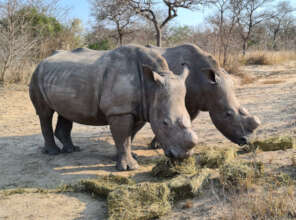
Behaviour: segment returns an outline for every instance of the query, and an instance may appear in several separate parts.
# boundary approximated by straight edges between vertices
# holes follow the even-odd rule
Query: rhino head
[[[210,56],[207,56],[209,61],[207,66],[200,69],[202,73],[199,79],[202,83],[200,83],[202,92],[199,91],[199,96],[202,100],[206,100],[201,108],[202,110],[209,111],[210,116],[214,124],[219,131],[226,137],[233,142],[239,145],[243,145],[248,143],[248,138],[253,132],[261,123],[259,119],[255,116],[250,115],[246,109],[241,106],[235,95],[234,88],[234,84],[230,76],[224,69],[220,68],[216,61]]]
[[[192,149],[197,143],[197,137],[191,127],[191,120],[185,106],[185,98],[186,92],[185,81],[189,72],[188,68],[184,65],[183,73],[176,75],[169,70],[160,74],[152,71],[148,68],[144,68],[144,72],[150,74],[153,84],[153,89],[146,90],[150,93],[148,98],[149,108],[149,120],[151,127],[162,147],[166,155],[166,156],[174,158],[185,158],[191,155]]]

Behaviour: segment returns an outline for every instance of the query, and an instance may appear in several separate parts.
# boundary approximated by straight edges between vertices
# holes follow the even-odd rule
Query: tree
[[[173,19],[177,16],[178,9],[182,8],[187,9],[195,9],[199,6],[205,5],[207,3],[211,1],[207,0],[163,0],[159,1],[151,0],[127,0],[130,6],[136,13],[141,15],[149,21],[152,22],[156,33],[156,42],[157,46],[161,46],[162,35],[162,31],[165,26]],[[166,8],[167,12],[163,19],[158,16],[159,8]]]
[[[3,82],[8,70],[18,73],[19,71],[26,62],[31,63],[39,62],[42,59],[50,54],[53,50],[60,49],[69,49],[77,46],[80,42],[78,34],[79,24],[78,20],[74,20],[70,26],[64,25],[59,22],[56,17],[53,17],[54,14],[52,9],[56,9],[55,5],[59,0],[49,0],[45,1],[39,0],[0,0],[0,82]],[[64,43],[68,47],[62,47]],[[41,8],[42,5],[47,8]]]
[[[273,13],[273,17],[267,21],[267,25],[272,35],[272,48],[274,49],[278,49],[277,44],[277,40],[281,30],[283,28],[284,24],[290,17],[291,13],[295,11],[295,10],[290,4],[288,1],[281,1],[283,2],[278,2]]]
[[[5,0],[0,2],[0,82],[4,82],[5,75],[10,67],[17,62],[19,63],[22,62],[22,58],[28,54],[31,49],[35,46],[36,39],[32,39],[28,30],[29,30],[28,23],[26,19],[27,13],[19,13],[22,7],[24,7],[24,3],[18,0]]]
[[[241,0],[240,4],[236,4],[236,7],[239,7],[240,15],[239,13],[238,21],[239,29],[239,33],[243,42],[243,54],[244,56],[248,47],[248,41],[249,41],[255,27],[267,19],[273,17],[272,13],[265,10],[264,11],[264,6],[265,6],[272,0]]]
[[[92,12],[92,14],[95,18],[97,23],[100,24],[103,22],[110,23],[110,22],[115,25],[117,31],[119,44],[122,45],[123,43],[123,39],[124,35],[131,33],[133,31],[129,28],[135,23],[135,12],[131,9],[126,1],[120,0],[92,0],[91,3],[93,7]]]
[[[225,66],[227,62],[228,53],[229,51],[231,41],[232,42],[235,35],[234,32],[236,29],[239,16],[241,12],[241,8],[238,6],[241,4],[241,0],[217,0],[213,4],[216,9],[216,14],[210,18],[210,23],[214,26],[217,31],[218,36],[219,40],[219,60],[223,59],[223,66]]]

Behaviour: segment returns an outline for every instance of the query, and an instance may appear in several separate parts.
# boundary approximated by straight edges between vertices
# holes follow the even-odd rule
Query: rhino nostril
[[[248,143],[248,139],[246,137],[242,137],[240,140],[240,145],[244,145]]]
[[[170,158],[173,158],[173,155],[171,151],[169,150],[165,150],[165,155]]]

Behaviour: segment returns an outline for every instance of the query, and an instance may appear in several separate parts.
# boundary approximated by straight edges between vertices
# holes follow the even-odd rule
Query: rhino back
[[[167,70],[168,67],[164,59],[150,50],[139,46],[125,46],[114,50],[106,52],[89,50],[83,50],[79,49],[71,52],[63,51],[57,53],[43,61],[38,67],[38,71],[33,74],[38,74],[38,86],[44,99],[50,107],[68,119],[83,124],[102,125],[107,123],[107,118],[112,115],[125,114],[133,114],[138,115],[141,102],[141,84],[139,78],[139,73],[141,74],[143,64],[148,65],[155,71],[161,72]]]
[[[99,90],[101,85],[104,69],[104,62],[101,62],[100,68],[97,68],[96,60],[104,60],[104,58],[101,59],[102,53],[97,54],[95,51],[82,51],[78,52],[74,51],[73,52],[61,51],[48,58],[41,63],[38,68],[38,85],[43,96],[48,105],[57,112],[70,120],[85,124],[96,124],[101,122],[98,122],[98,115],[102,115],[98,108],[99,98]],[[105,120],[100,120],[104,123]]]

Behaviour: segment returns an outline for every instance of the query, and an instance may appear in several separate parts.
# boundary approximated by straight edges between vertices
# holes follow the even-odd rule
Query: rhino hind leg
[[[66,119],[60,115],[59,115],[54,135],[56,136],[59,141],[63,144],[63,147],[61,151],[63,153],[71,153],[75,151],[80,151],[80,149],[78,146],[74,146],[72,140],[71,135],[71,131],[73,126],[73,122]]]
[[[131,148],[131,138],[134,128],[135,124],[134,123],[134,119],[132,115],[122,115],[120,116],[113,116],[109,118],[109,122],[111,131],[117,150],[117,162],[116,166],[118,170],[133,170],[138,168],[139,166],[137,162],[132,155]]]
[[[50,109],[43,109],[42,113],[40,114],[38,114],[40,121],[41,128],[45,143],[45,145],[43,149],[42,150],[43,153],[51,155],[56,155],[60,153],[60,148],[56,145],[53,134],[52,121],[52,119],[54,111]]]

